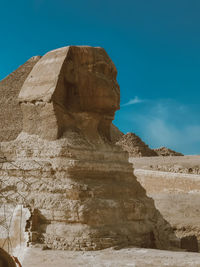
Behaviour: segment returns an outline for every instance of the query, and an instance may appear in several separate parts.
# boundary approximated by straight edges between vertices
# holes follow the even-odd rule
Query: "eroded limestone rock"
[[[49,52],[39,60],[29,75],[22,88],[19,98],[24,120],[23,131],[14,142],[0,144],[4,154],[15,163],[7,162],[2,163],[1,176],[9,176],[8,184],[14,186],[13,193],[17,202],[21,202],[31,208],[32,216],[26,228],[30,235],[29,243],[41,243],[50,248],[59,249],[94,250],[114,246],[127,246],[131,245],[146,247],[169,248],[173,232],[170,226],[162,217],[155,207],[152,199],[146,196],[146,192],[133,175],[132,165],[128,161],[128,153],[121,150],[121,148],[112,144],[110,128],[115,112],[119,107],[119,87],[116,81],[116,68],[106,53],[104,49],[100,48],[70,46]]]
[[[129,157],[150,157],[157,156],[157,154],[154,150],[150,149],[148,145],[143,142],[140,137],[135,134],[130,132],[125,135],[124,135],[115,143],[119,146],[125,151],[126,151],[129,153]]]
[[[100,48],[70,46],[49,52],[37,63],[25,82],[20,93],[19,98],[23,113],[23,131],[30,134],[36,134],[44,139],[53,140],[63,136],[70,131],[81,133],[92,142],[98,142],[102,138],[110,139],[110,126],[113,119],[115,111],[119,109],[120,95],[119,87],[116,81],[117,70],[104,49]]]

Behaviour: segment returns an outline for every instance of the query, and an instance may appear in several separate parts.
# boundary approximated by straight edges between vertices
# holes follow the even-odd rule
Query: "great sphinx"
[[[15,186],[22,197],[16,195],[17,201],[30,209],[31,213],[26,229],[29,234],[28,243],[45,245],[50,248],[57,249],[93,250],[116,246],[127,246],[131,245],[143,247],[170,248],[170,239],[173,235],[173,231],[157,210],[152,199],[147,196],[145,191],[133,174],[133,167],[128,161],[128,153],[123,151],[119,147],[112,144],[110,134],[111,125],[116,111],[120,106],[120,90],[116,79],[117,73],[116,68],[104,49],[98,47],[78,46],[69,46],[48,52],[35,65],[24,83],[19,95],[19,101],[23,115],[23,129],[15,141],[2,143],[1,148],[5,155],[14,161],[17,168],[9,172],[10,183]],[[16,183],[16,176],[24,180],[25,184]]]

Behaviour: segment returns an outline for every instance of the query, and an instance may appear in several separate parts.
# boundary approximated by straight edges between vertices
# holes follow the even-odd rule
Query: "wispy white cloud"
[[[136,132],[147,144],[154,148],[162,146],[166,146],[179,152],[187,154],[200,154],[200,120],[198,114],[200,108],[180,103],[176,101],[171,99],[159,99],[155,100],[144,100],[148,103],[141,109],[123,109],[122,114],[124,121],[128,122],[125,132],[128,131]],[[128,106],[130,101],[126,105]],[[137,97],[136,100],[137,103]]]
[[[145,100],[140,99],[138,96],[136,96],[132,99],[131,99],[126,103],[120,106],[122,107],[126,106],[133,105],[144,102]]]
[[[146,120],[146,125],[143,126],[143,129],[146,130],[147,135],[148,133],[148,138],[150,139],[152,144],[154,144],[154,146],[165,146],[187,153],[187,150],[190,151],[196,146],[196,150],[199,155],[200,153],[200,125],[192,125],[188,123],[187,124],[180,127],[161,118],[149,118]]]

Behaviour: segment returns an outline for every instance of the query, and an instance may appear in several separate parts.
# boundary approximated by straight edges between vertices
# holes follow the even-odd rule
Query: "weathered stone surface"
[[[31,71],[33,67],[38,61],[41,57],[37,56],[30,59],[16,70],[0,82],[0,138],[0,142],[14,140],[22,130],[22,113],[20,107],[18,103],[18,96],[22,86],[27,77]]]
[[[122,136],[118,141],[116,144],[122,148],[123,150],[128,152],[129,153],[129,157],[146,157],[157,156],[157,153],[153,150],[148,147],[136,134],[132,133],[127,133],[127,134]]]
[[[121,133],[119,130],[116,126],[112,125],[115,126],[111,128],[112,136],[112,141],[122,148],[123,150],[128,152],[129,153],[129,157],[145,157],[164,156],[182,156],[184,155],[178,152],[177,152],[165,147],[158,148],[156,149],[152,149],[138,136],[134,133],[130,132],[126,134]]]
[[[88,250],[95,250],[115,246],[127,246],[131,245],[146,247],[169,248],[173,232],[170,226],[163,218],[155,207],[152,199],[146,196],[146,193],[133,174],[132,166],[128,161],[128,153],[113,145],[111,141],[111,124],[115,112],[119,107],[119,87],[116,81],[116,68],[106,53],[102,48],[82,47],[71,46],[49,52],[35,65],[24,84],[20,93],[19,98],[23,113],[23,130],[15,141],[9,143],[5,142],[1,143],[1,149],[3,153],[11,162],[2,162],[1,177],[10,177],[6,181],[12,192],[12,196],[18,203],[22,203],[30,209],[31,215],[26,228],[29,234],[29,243],[41,243],[50,248],[59,249]]]
[[[50,247],[57,249],[94,250],[114,246],[122,246],[131,245],[147,247],[157,247],[164,248],[169,247],[169,234],[173,235],[171,228],[155,208],[153,200],[147,197],[144,190],[133,175],[131,166],[128,162],[128,155],[124,152],[120,152],[118,148],[104,149],[96,151],[91,147],[69,145],[69,139],[64,138],[54,141],[48,141],[40,139],[36,136],[31,136],[22,134],[12,144],[2,143],[3,150],[12,158],[11,151],[16,158],[15,164],[9,163],[3,163],[1,175],[9,175],[9,185],[16,187],[11,197],[16,198],[18,202],[25,202],[28,207],[35,211],[38,223],[28,228],[31,243],[43,243]],[[19,181],[24,179],[25,183]]]
[[[113,119],[115,111],[119,108],[120,94],[119,87],[116,81],[117,70],[104,49],[100,48],[70,46],[49,52],[35,65],[24,84],[20,93],[19,98],[23,113],[23,131],[32,134],[36,134],[43,138],[50,140],[54,140],[65,135],[70,131],[81,133],[92,142],[101,142],[101,139],[110,139],[110,126]]]
[[[124,136],[124,133],[119,130],[114,124],[111,124],[110,133],[111,131],[111,140],[113,144],[116,144],[120,139],[121,138]]]
[[[198,247],[198,243],[197,239],[195,235],[191,235],[193,236],[186,236],[181,238],[181,248],[185,249],[190,252],[197,252],[199,251]]]
[[[20,90],[29,74],[32,70],[34,66],[39,60],[42,57],[38,56],[34,56],[12,73],[0,82],[0,104],[1,108],[0,119],[0,142],[14,140],[19,134],[22,130],[23,126],[23,118],[21,109],[19,104],[18,97]],[[111,124],[111,139],[112,137],[116,140],[116,133],[117,127]],[[55,63],[54,61],[53,72],[54,77],[55,75]],[[112,129],[115,129],[115,136],[113,133]],[[47,67],[43,72],[47,73]],[[44,77],[46,75],[46,74],[42,76]]]

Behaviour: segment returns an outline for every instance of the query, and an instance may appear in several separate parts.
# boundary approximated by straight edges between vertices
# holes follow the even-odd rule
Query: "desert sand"
[[[22,262],[23,267],[31,267],[35,266],[40,267],[52,267],[56,266],[63,267],[200,267],[200,257],[199,253],[177,252],[150,249],[142,248],[130,248],[118,250],[110,249],[92,252],[84,252],[62,251],[51,251],[49,250],[43,251],[39,248],[31,249],[28,248],[25,255],[24,259]]]

